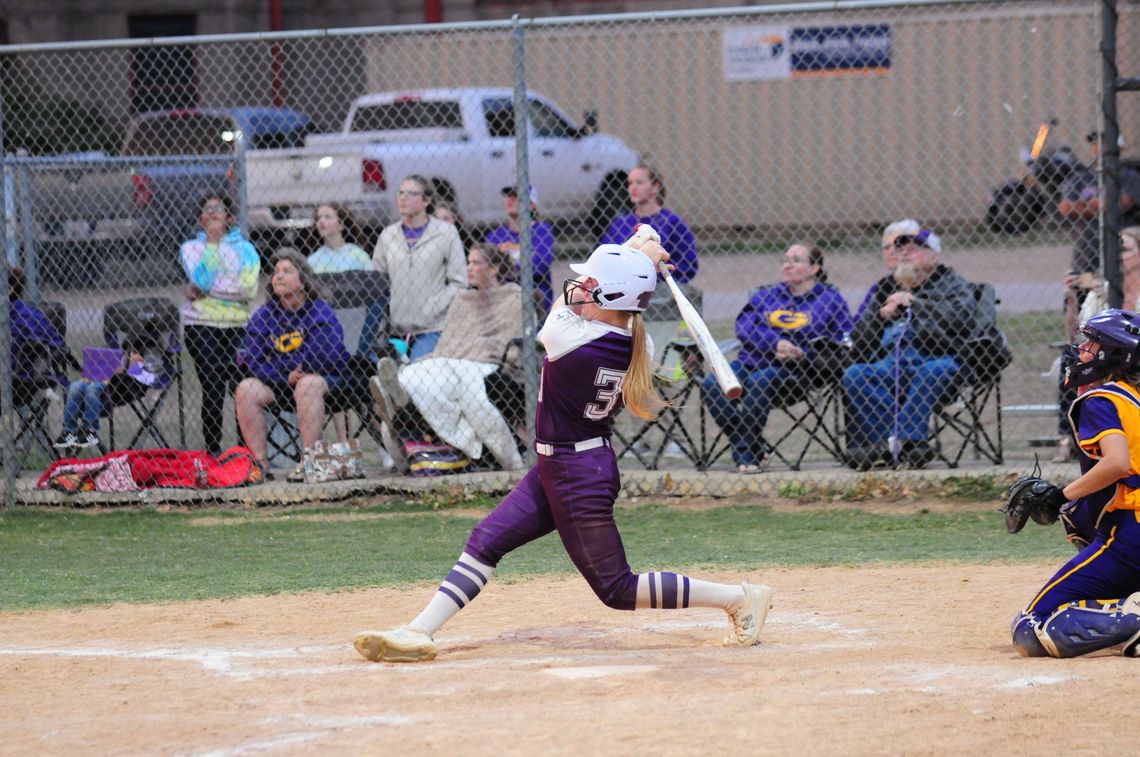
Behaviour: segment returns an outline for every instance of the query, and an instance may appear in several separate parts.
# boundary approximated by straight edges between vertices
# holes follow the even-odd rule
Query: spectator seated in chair
[[[513,431],[487,391],[485,379],[500,369],[507,344],[521,334],[521,289],[517,283],[503,281],[513,273],[514,261],[509,252],[490,245],[473,245],[468,254],[467,273],[470,288],[456,295],[448,309],[440,340],[431,354],[393,371],[394,361],[386,357],[380,362],[392,364],[370,382],[377,415],[387,427],[384,445],[403,470],[408,464],[396,417],[406,396],[437,437],[474,460],[481,460],[485,446],[504,470],[515,470],[524,466]]]
[[[867,470],[880,463],[893,463],[896,453],[889,443],[893,436],[898,442],[899,463],[915,468],[924,468],[936,455],[929,442],[931,414],[952,386],[961,367],[959,355],[972,331],[975,311],[973,290],[966,280],[941,262],[941,241],[925,228],[914,235],[903,234],[893,239],[901,258],[892,276],[877,283],[873,294],[851,332],[857,362],[847,369],[842,380],[848,404],[846,463],[854,469]]]
[[[108,409],[139,399],[157,383],[162,367],[162,355],[155,352],[160,348],[157,341],[148,342],[140,340],[138,344],[128,345],[129,353],[125,356],[121,350],[107,348],[85,351],[84,376],[79,380],[72,382],[68,388],[63,417],[61,433],[53,445],[58,449],[70,451],[93,446],[101,446],[99,434],[100,419]],[[103,361],[115,363],[109,365]]]
[[[837,352],[851,328],[851,314],[839,291],[828,284],[822,252],[813,245],[797,242],[788,248],[782,265],[783,279],[780,283],[757,290],[737,317],[735,327],[742,348],[731,366],[743,384],[743,394],[738,401],[728,400],[718,389],[715,376],[707,375],[702,383],[702,396],[714,420],[726,435],[732,450],[733,462],[741,473],[757,473],[765,467],[769,450],[762,434],[774,402],[794,402],[806,395],[807,388],[836,381],[844,363]]]
[[[11,360],[13,395],[17,406],[27,404],[39,390],[55,386],[66,387],[69,383],[63,373],[54,373],[58,363],[54,358],[66,349],[63,337],[43,312],[23,300],[26,284],[26,277],[21,267],[11,267],[9,271],[9,321],[11,332]]]
[[[295,403],[302,444],[309,449],[321,438],[325,419],[325,396],[349,380],[349,355],[343,343],[343,330],[331,308],[321,297],[313,272],[304,257],[292,250],[282,250],[273,257],[274,273],[268,285],[269,301],[255,312],[247,325],[241,359],[250,376],[238,385],[236,395],[238,421],[246,447],[264,464],[267,454],[267,423],[263,410],[291,395]],[[300,480],[303,476],[298,468],[289,476],[290,480]]]
[[[67,351],[63,335],[66,331],[66,313],[61,305],[44,303],[43,310],[23,301],[26,279],[21,267],[11,267],[9,271],[9,320],[11,339],[10,366],[16,424],[15,446],[17,451],[13,459],[1,461],[15,472],[22,467],[32,449],[36,447],[50,457],[56,457],[47,428],[47,415],[52,389],[67,386],[66,366],[74,360]]]

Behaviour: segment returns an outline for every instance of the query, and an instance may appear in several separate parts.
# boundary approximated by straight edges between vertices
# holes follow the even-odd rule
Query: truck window
[[[315,131],[315,125],[309,124],[300,128],[263,133],[254,137],[250,144],[251,149],[292,149],[304,147],[305,136]]]
[[[492,138],[511,138],[515,136],[515,125],[512,100],[505,98],[494,98],[483,101],[484,116],[489,134]]]
[[[528,100],[528,118],[532,129],[536,137],[573,138],[577,133],[577,129],[554,110],[544,103],[534,100]]]
[[[351,127],[353,132],[360,132],[417,129],[446,128],[462,129],[462,120],[458,101],[426,101],[408,100],[360,107],[355,113]]]
[[[191,113],[176,112],[165,116],[144,119],[138,123],[125,147],[125,154],[143,156],[211,155],[223,155],[232,151],[233,141],[233,122],[228,117]]]

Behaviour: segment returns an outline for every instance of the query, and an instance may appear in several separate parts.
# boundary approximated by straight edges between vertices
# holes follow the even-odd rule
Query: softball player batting
[[[556,530],[570,558],[604,604],[619,610],[713,607],[726,611],[731,627],[725,645],[755,646],[772,602],[773,590],[765,585],[712,583],[669,572],[632,573],[613,516],[613,505],[620,489],[620,477],[610,440],[613,417],[625,406],[638,417],[651,420],[663,404],[652,384],[651,349],[641,317],[656,286],[656,265],[669,256],[657,241],[639,240],[628,245],[600,245],[585,263],[570,266],[580,277],[567,281],[539,335],[545,347],[536,417],[537,462],[516,487],[470,534],[463,552],[422,612],[405,626],[390,631],[361,633],[354,638],[355,649],[370,661],[411,662],[433,660],[438,652],[432,636],[452,617],[471,602],[486,585],[500,560],[515,549]]]
[[[1081,550],[1052,577],[1012,623],[1013,644],[1022,656],[1069,658],[1120,645],[1125,656],[1136,656],[1140,640],[1140,314],[1122,310],[1107,310],[1089,319],[1080,330],[1087,341],[1069,348],[1071,364],[1064,385],[1083,389],[1068,413],[1075,438],[1083,453],[1081,477],[1061,489],[1037,478],[1025,478],[1015,483],[1007,510],[1007,529],[1016,533],[1029,517],[1046,526],[1061,517],[1070,540]]]

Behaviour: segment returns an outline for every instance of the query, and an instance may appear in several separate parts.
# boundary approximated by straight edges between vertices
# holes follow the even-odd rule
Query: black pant
[[[238,327],[228,328],[194,325],[187,325],[185,329],[185,347],[194,363],[201,388],[200,416],[205,449],[211,454],[217,456],[221,451],[222,419],[226,397],[231,394],[240,378],[236,363],[236,357],[243,340],[244,328]]]

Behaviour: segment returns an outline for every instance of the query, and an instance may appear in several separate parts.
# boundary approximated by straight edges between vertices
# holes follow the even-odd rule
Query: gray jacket
[[[388,273],[390,285],[390,312],[391,334],[420,334],[442,330],[449,305],[454,297],[467,286],[465,253],[455,226],[431,217],[422,235],[413,247],[409,248],[399,222],[386,227],[381,234],[373,254],[373,269]]]
[[[914,302],[910,309],[910,322],[906,325],[905,344],[929,356],[957,355],[974,329],[975,300],[971,284],[949,267],[939,264],[925,281],[914,290]],[[855,325],[851,335],[854,348],[854,359],[858,362],[873,362],[886,356],[889,350],[883,344],[883,334],[889,326],[907,317],[907,309],[899,308],[891,321],[884,321],[878,314],[889,295],[900,290],[890,275],[877,283],[875,293]]]

